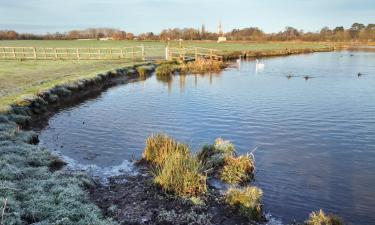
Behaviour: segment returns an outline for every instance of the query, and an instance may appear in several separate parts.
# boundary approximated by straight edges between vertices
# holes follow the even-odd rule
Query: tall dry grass
[[[198,59],[198,60],[190,62],[180,65],[180,69],[181,73],[188,73],[186,72],[193,73],[200,73],[215,72],[219,72],[224,68],[224,64],[222,61],[206,59]]]
[[[187,146],[187,145],[179,143],[173,139],[166,135],[162,134],[155,134],[157,135],[152,135],[146,139],[146,146],[142,155],[142,159],[154,165],[161,166],[165,161],[172,153],[177,152],[182,155],[187,155],[189,154],[189,150]]]
[[[224,157],[224,164],[222,168],[220,169],[219,174],[220,179],[225,182],[230,184],[234,184],[243,183],[249,181],[254,170],[254,166],[253,162],[248,156],[244,155],[236,157],[235,156],[231,156],[229,155]]]
[[[196,156],[190,155],[188,147],[184,144],[182,144],[167,136],[162,134],[156,134],[158,135],[153,135],[147,139],[145,149],[142,158],[153,166],[155,184],[162,188],[164,191],[172,193],[182,197],[187,197],[198,196],[206,192],[207,189],[206,184],[206,177],[203,173],[203,166]]]
[[[202,174],[202,165],[196,157],[190,155],[182,154],[177,151],[172,151],[162,166],[156,168],[156,172],[154,181],[158,185],[164,190],[175,194],[182,197],[186,197],[199,196],[207,191],[206,182],[206,176]]]

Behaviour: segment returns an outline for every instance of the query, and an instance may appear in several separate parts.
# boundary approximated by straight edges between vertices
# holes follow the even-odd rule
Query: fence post
[[[16,55],[15,50],[16,49],[12,48],[13,58],[16,59]]]
[[[134,47],[132,47],[132,61],[136,61],[135,60]]]
[[[213,58],[213,50],[211,48],[210,53],[210,60],[214,59]]]
[[[112,48],[109,48],[110,54],[110,59],[114,58],[113,57],[112,52]]]
[[[198,50],[199,49],[195,48],[195,61],[199,60],[198,59]]]
[[[78,61],[80,58],[79,52],[79,48],[76,48],[76,53]]]
[[[123,57],[124,59],[123,48],[120,49],[121,53],[121,57],[123,60]]]
[[[33,49],[34,59],[37,59],[36,48],[34,47]]]
[[[141,45],[142,56],[142,60],[145,61],[145,49],[144,45]]]
[[[101,59],[101,48],[99,48],[99,53],[98,51],[99,55],[99,59]]]
[[[185,59],[185,51],[187,50],[183,49],[182,52],[182,60],[184,63]]]
[[[166,46],[165,51],[165,60],[167,60],[168,62],[169,58],[169,48],[170,47]]]

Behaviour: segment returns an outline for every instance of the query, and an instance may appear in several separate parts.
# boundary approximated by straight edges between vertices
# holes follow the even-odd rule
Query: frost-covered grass
[[[261,202],[262,194],[262,190],[256,187],[251,187],[250,186],[243,188],[229,188],[225,195],[225,199],[226,203],[235,208],[238,212],[244,216],[249,218],[249,219],[257,221],[261,221],[263,216],[262,211]]]
[[[308,220],[306,221],[305,222],[306,225],[342,225],[344,224],[341,218],[338,217],[334,215],[329,215],[325,214],[323,210],[320,210],[316,212],[312,212],[309,216]]]
[[[230,184],[243,184],[251,179],[255,168],[253,160],[246,155],[237,155],[233,144],[220,138],[215,140],[214,145],[208,145],[204,146],[200,152],[198,152],[198,158],[203,164],[205,169],[216,175],[223,181]]]
[[[54,157],[46,150],[34,145],[30,144],[35,136],[32,132],[26,132],[19,129],[16,123],[7,121],[6,117],[0,116],[0,200],[7,200],[3,216],[4,224],[30,224],[34,223],[43,224],[61,224],[74,225],[101,224],[106,225],[115,223],[102,217],[101,213],[97,207],[89,201],[87,192],[84,190],[92,185],[91,181],[86,175],[79,173],[53,172],[53,166],[58,159]],[[0,207],[4,206],[1,202]]]
[[[223,165],[225,156],[232,156],[235,152],[235,148],[233,144],[228,141],[224,140],[220,138],[217,138],[214,143],[215,144],[209,145],[207,145],[203,146],[202,150],[198,152],[197,156],[204,166],[206,170],[209,170],[214,171]]]

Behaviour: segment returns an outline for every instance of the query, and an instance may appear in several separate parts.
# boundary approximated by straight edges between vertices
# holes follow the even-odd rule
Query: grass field
[[[95,61],[60,60],[56,61],[50,60],[0,60],[0,111],[4,109],[22,95],[29,94],[33,94],[43,89],[47,89],[59,83],[85,77],[89,77],[108,70],[133,64],[133,62],[117,60]],[[15,41],[0,41],[0,46],[15,47],[59,47],[86,48],[127,47],[144,45],[145,47],[150,46],[158,46],[162,47],[166,45],[166,42],[150,41],[114,41],[78,40],[64,41],[36,40],[24,41],[19,40]],[[234,43],[228,42],[219,44],[215,42],[203,41],[185,41],[182,45],[217,49],[222,51],[223,55],[235,51],[259,51],[288,49],[316,49],[326,47],[326,44],[316,43],[294,42],[250,43],[238,42]],[[153,56],[158,55],[162,56],[164,52],[161,47],[158,52],[151,52]],[[179,46],[179,42],[171,42],[171,46]]]

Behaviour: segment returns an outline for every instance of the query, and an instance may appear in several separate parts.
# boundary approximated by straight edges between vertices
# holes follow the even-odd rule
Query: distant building
[[[219,21],[218,32],[219,38],[218,36],[218,41],[217,41],[218,43],[227,41],[227,39],[224,35],[224,33],[222,27],[221,21]]]
[[[106,41],[113,40],[113,38],[111,37],[105,37],[103,38],[99,38],[100,41]]]

